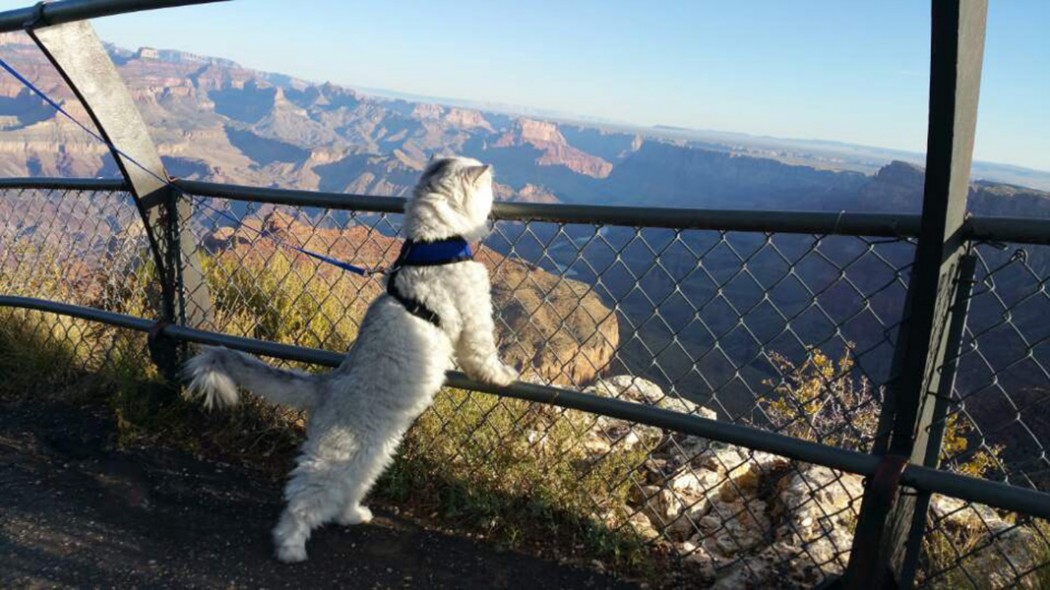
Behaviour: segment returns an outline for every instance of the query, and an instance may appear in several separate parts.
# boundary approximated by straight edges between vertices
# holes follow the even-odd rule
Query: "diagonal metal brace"
[[[884,550],[883,537],[887,532],[885,527],[877,526],[867,530],[862,530],[858,527],[851,554],[851,565],[853,569],[847,577],[847,588],[851,590],[864,590],[872,588],[882,588],[885,581],[894,580],[889,571],[890,554]],[[896,501],[902,474],[909,461],[907,457],[896,455],[884,455],[878,465],[874,474],[866,483],[864,504],[872,510],[886,514]]]

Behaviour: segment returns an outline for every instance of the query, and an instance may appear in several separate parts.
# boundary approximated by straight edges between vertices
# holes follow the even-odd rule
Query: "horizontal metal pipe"
[[[0,178],[0,190],[34,189],[45,190],[73,190],[96,191],[128,191],[128,185],[124,179],[61,178]]]
[[[223,184],[199,181],[175,180],[174,184],[184,192],[196,195],[240,201],[288,205],[386,213],[403,213],[405,199],[398,197],[383,197],[379,196],[309,191],[292,189],[282,189]]]
[[[147,331],[153,326],[154,322],[143,318],[82,306],[28,297],[0,295],[0,307],[9,307],[29,309],[47,312],[99,322],[123,328],[141,331]]]
[[[494,205],[493,217],[500,220],[578,223],[597,223],[626,226],[737,231],[772,231],[788,233],[808,233],[877,236],[912,236],[918,233],[918,216],[846,213],[715,210],[520,203],[500,202]],[[393,213],[402,213],[405,199],[401,197],[383,197],[286,189],[257,188],[196,181],[176,180],[175,184],[186,193],[243,201],[255,201],[278,204]]]
[[[212,3],[225,0],[63,0],[44,4],[40,7],[39,20],[35,25],[40,27],[125,13],[198,4]],[[22,30],[28,22],[35,20],[38,16],[38,6],[28,6],[23,8],[0,12],[0,32],[6,32]]]
[[[825,465],[839,470],[865,475],[873,474],[879,459],[867,454],[808,441],[772,432],[641,404],[553,387],[519,382],[503,389],[471,380],[461,373],[451,371],[446,383],[453,387],[552,405],[620,419],[772,453],[805,462]]]
[[[742,426],[639,404],[552,387],[520,383],[504,388],[497,388],[471,380],[462,372],[450,372],[446,381],[450,386],[503,396],[555,405],[613,417],[775,453],[787,457],[864,475],[873,474],[879,460],[869,455]],[[172,325],[168,325],[161,331],[164,335],[184,341],[221,346],[272,357],[333,367],[339,366],[346,355],[329,351],[277,343]],[[0,306],[12,306],[52,312],[147,332],[154,324],[149,320],[106,311],[32,298],[0,296]]]
[[[494,219],[513,221],[536,221],[666,228],[671,229],[700,229],[726,231],[789,233],[883,237],[913,237],[918,235],[920,217],[912,214],[890,214],[688,209],[499,202],[493,206]],[[289,205],[390,213],[402,213],[405,198],[308,191],[291,189],[258,188],[198,181],[176,180],[175,184],[188,193],[227,199]],[[1050,244],[1050,219],[970,217],[963,227],[964,238],[1019,243]]]
[[[527,203],[498,203],[494,210],[494,216],[501,219],[525,221],[535,219],[557,222],[578,223],[596,223],[637,227],[656,227],[660,228],[840,235],[858,235],[878,237],[907,237],[918,235],[919,216],[907,215],[789,211],[688,209],[680,208],[603,206]]]
[[[1050,493],[998,482],[988,481],[919,465],[909,464],[901,474],[901,484],[920,490],[986,505],[997,508],[1050,520]]]
[[[990,217],[970,217],[964,222],[963,234],[965,238],[973,240],[1010,243],[1050,245],[1050,219]]]
[[[518,383],[506,388],[497,388],[471,380],[459,372],[449,372],[447,384],[454,387],[553,405],[626,420],[767,452],[868,477],[874,474],[880,460],[875,456],[789,437],[784,435],[625,401],[546,386]],[[1003,509],[1050,519],[1050,494],[1001,483],[973,478],[909,463],[902,475],[902,484],[916,489],[946,495]],[[344,354],[216,333],[178,326],[169,325],[163,329],[163,334],[180,340],[222,346],[262,355],[332,367],[338,366],[344,358]],[[0,307],[16,307],[56,313],[140,331],[147,331],[155,324],[150,320],[96,309],[26,297],[0,296]]]
[[[500,388],[474,381],[461,372],[450,371],[446,380],[447,386],[559,406],[622,419],[775,453],[794,459],[821,464],[845,471],[864,474],[873,474],[879,460],[872,456],[747,427],[611,398],[606,398],[559,388],[518,382],[508,387]],[[323,350],[288,345],[176,326],[169,326],[164,329],[165,334],[182,340],[212,345],[217,345],[271,357],[335,367],[341,364],[346,355]]]
[[[494,219],[510,221],[535,221],[619,225],[623,226],[753,232],[768,232],[881,237],[913,237],[918,235],[920,216],[909,214],[891,214],[689,209],[500,202],[493,206]],[[292,189],[258,188],[198,181],[178,180],[174,183],[187,193],[233,200],[264,202],[274,204],[391,213],[402,213],[405,198],[308,191]],[[1050,219],[998,218],[970,217],[964,227],[964,238],[1023,243],[1050,244]]]
[[[173,325],[164,327],[163,334],[184,341],[216,346],[223,346],[229,348],[281,359],[308,363],[337,368],[345,357],[345,354],[313,348],[290,345],[212,332]]]
[[[706,229],[710,230],[885,237],[917,235],[919,217],[915,215],[808,212],[676,209],[517,203],[496,203],[493,218],[511,221],[537,221],[667,228],[672,229]],[[254,187],[176,179],[175,184],[185,192],[197,195],[240,201],[385,213],[402,213],[405,198]],[[963,238],[1008,243],[1050,245],[1050,219],[969,217],[963,225]],[[123,180],[104,179],[0,178],[0,190],[21,188],[95,190],[127,190]]]

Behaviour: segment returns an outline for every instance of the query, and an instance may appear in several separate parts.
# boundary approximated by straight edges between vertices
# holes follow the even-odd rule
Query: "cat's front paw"
[[[510,366],[505,365],[501,365],[499,370],[495,371],[489,380],[491,384],[501,387],[505,387],[510,385],[518,380],[520,376],[519,372]]]

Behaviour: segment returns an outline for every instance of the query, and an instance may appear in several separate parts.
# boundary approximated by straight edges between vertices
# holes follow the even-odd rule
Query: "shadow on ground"
[[[199,460],[185,453],[155,447],[115,450],[110,444],[115,429],[106,410],[22,402],[0,404],[0,588],[67,587],[377,588],[406,587],[439,588],[605,588],[630,586],[607,576],[511,552],[501,552],[480,543],[427,530],[380,509],[373,524],[349,528],[329,526],[317,532],[308,545],[310,559],[306,564],[282,565],[272,558],[269,531],[281,508],[280,486],[255,473],[235,466]]]

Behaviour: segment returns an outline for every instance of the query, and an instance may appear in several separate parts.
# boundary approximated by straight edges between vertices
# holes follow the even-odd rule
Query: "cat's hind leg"
[[[373,514],[371,509],[357,502],[355,503],[348,503],[336,518],[336,522],[341,525],[350,526],[360,524],[367,524],[373,520]]]
[[[334,520],[340,525],[352,525],[368,523],[373,519],[372,511],[361,503],[374,484],[376,480],[391,463],[394,453],[400,440],[400,436],[395,435],[385,440],[369,441],[364,444],[354,458],[344,480],[345,494],[342,509]]]
[[[299,459],[299,463],[285,489],[286,506],[273,532],[277,558],[283,562],[289,563],[305,561],[307,557],[305,545],[313,529],[334,518],[345,505],[345,487],[342,483],[342,472],[346,464],[333,465],[319,459],[304,456]]]

